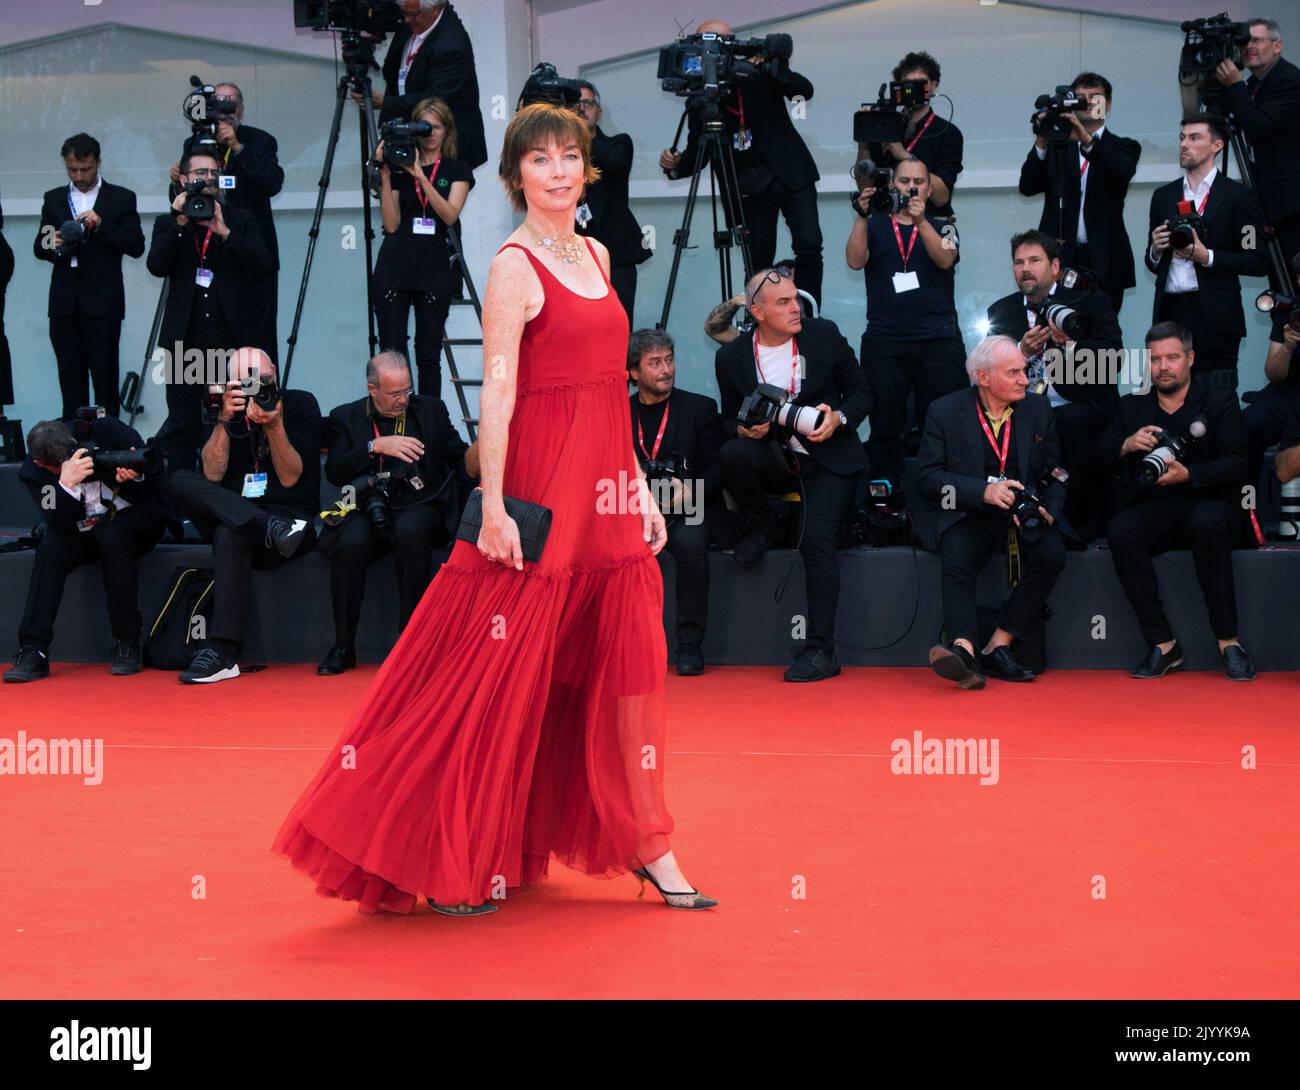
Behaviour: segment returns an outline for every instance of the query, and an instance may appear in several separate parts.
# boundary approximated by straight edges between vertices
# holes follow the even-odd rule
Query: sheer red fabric
[[[478,904],[546,875],[551,857],[595,877],[613,877],[664,855],[673,824],[663,799],[665,640],[662,624],[663,586],[632,498],[636,477],[624,367],[629,321],[607,278],[605,295],[594,300],[571,291],[521,245],[542,281],[546,300],[521,337],[515,410],[510,424],[504,492],[552,508],[554,521],[541,560],[518,571],[484,559],[473,543],[457,542],[334,748],[284,821],[271,848],[316,881],[318,894],[358,901],[359,912],[410,912],[421,895],[440,903]]]

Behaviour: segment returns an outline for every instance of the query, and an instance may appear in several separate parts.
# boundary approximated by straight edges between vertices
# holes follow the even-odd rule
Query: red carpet
[[[420,908],[411,916],[360,917],[352,905],[325,899],[268,848],[281,819],[332,744],[373,670],[320,680],[311,666],[284,666],[211,687],[181,687],[169,673],[114,680],[103,665],[57,666],[51,681],[3,688],[3,738],[103,737],[104,782],[92,787],[71,776],[0,776],[0,997],[970,997],[1263,998],[1299,996],[1300,675],[1274,674],[1237,686],[1214,674],[1186,674],[1143,684],[1118,673],[1054,672],[1029,686],[960,693],[921,669],[855,669],[820,685],[784,685],[778,669],[713,668],[702,679],[669,678],[668,803],[678,825],[673,847],[692,881],[722,904],[712,912],[682,913],[637,897],[633,877],[599,882],[555,865],[551,879],[512,894],[493,917],[455,921]],[[928,737],[997,738],[1000,781],[983,787],[975,776],[891,774],[890,743],[919,730]],[[1242,769],[1242,747],[1255,746],[1258,769]],[[206,899],[191,896],[195,875],[206,882]],[[1093,898],[1096,875],[1105,878],[1105,900]],[[791,897],[801,875],[807,898]]]

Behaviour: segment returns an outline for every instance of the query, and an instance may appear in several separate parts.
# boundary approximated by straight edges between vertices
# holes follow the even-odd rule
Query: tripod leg
[[[683,214],[682,225],[674,235],[674,252],[667,284],[661,316],[656,328],[660,330],[666,329],[682,254],[689,237],[689,229],[697,199],[700,176],[705,160],[708,134],[703,134],[697,148],[696,162],[693,167]]]
[[[370,162],[372,150],[377,144],[377,132],[373,110],[371,81],[367,75],[359,83],[364,112],[359,117],[359,132],[361,161],[367,308],[370,355],[374,357],[378,348],[374,305],[372,275],[374,266],[373,257],[373,245],[374,233],[372,221],[371,194],[370,184],[372,177]]]
[[[170,280],[164,276],[150,331],[143,360],[139,372],[134,374],[129,373],[123,383],[121,400],[123,408],[129,410],[128,426],[133,427],[137,415],[142,411],[141,394],[149,364],[153,361],[163,317]],[[181,361],[173,361],[173,365],[179,365]]]
[[[749,237],[731,144],[719,140],[721,160],[724,198],[731,209],[733,243],[740,249],[745,282],[755,273],[749,246]]]

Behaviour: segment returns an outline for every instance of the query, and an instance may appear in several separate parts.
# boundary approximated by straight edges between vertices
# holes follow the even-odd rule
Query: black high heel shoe
[[[465,904],[447,905],[439,905],[429,898],[425,898],[432,910],[444,915],[455,916],[475,916],[489,914],[498,911],[498,906],[490,901],[479,905],[471,906]]]
[[[663,889],[645,867],[633,869],[632,873],[637,877],[640,883],[638,898],[643,898],[644,892],[644,884],[648,880],[662,896],[667,906],[673,908],[693,910],[698,909],[707,909],[716,906],[719,902],[700,894],[698,890],[692,890],[680,893],[667,891]],[[691,903],[675,903],[670,897],[688,901]]]

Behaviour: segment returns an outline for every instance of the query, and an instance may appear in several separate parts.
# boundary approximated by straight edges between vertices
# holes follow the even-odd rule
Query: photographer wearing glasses
[[[164,533],[166,512],[159,467],[146,455],[144,442],[136,432],[100,407],[78,408],[70,419],[37,423],[27,436],[28,456],[18,475],[44,514],[19,634],[20,649],[2,680],[9,683],[38,680],[49,675],[49,651],[67,577],[76,567],[99,561],[113,640],[111,674],[129,675],[140,671],[142,619],[138,606],[138,560],[155,546]]]
[[[1152,558],[1169,549],[1190,549],[1227,678],[1238,681],[1253,680],[1256,670],[1237,637],[1237,615],[1231,550],[1254,543],[1250,515],[1244,508],[1242,489],[1246,482],[1247,441],[1244,423],[1235,392],[1193,384],[1191,377],[1196,356],[1191,332],[1174,322],[1155,324],[1146,335],[1152,390],[1124,396],[1097,446],[1097,460],[1120,475],[1125,493],[1107,534],[1115,569],[1151,650],[1131,673],[1136,679],[1160,678],[1183,663],[1182,652],[1163,609]]]
[[[315,540],[314,519],[320,503],[321,418],[316,398],[307,391],[279,388],[276,369],[265,352],[255,348],[240,348],[230,360],[228,382],[206,391],[202,475],[184,470],[171,474],[167,487],[177,507],[212,544],[214,557],[213,618],[206,643],[178,678],[185,683],[210,683],[239,677],[238,659],[244,637],[250,601],[252,569],[272,569],[309,551]]]
[[[119,413],[119,340],[126,306],[121,263],[124,254],[136,259],[144,253],[144,239],[133,190],[105,182],[100,174],[100,144],[92,137],[81,132],[67,139],[60,148],[70,183],[45,192],[33,250],[37,259],[52,263],[48,301],[49,335],[57,362],[63,418],[70,418],[90,400],[90,384],[93,379],[95,399],[113,417]]]
[[[327,480],[345,490],[337,511],[322,513],[325,521],[317,548],[330,559],[335,642],[316,671],[320,675],[336,675],[356,665],[355,641],[369,565],[389,553],[393,555],[398,590],[399,632],[403,630],[434,574],[432,551],[454,540],[460,517],[459,488],[478,476],[477,448],[468,446],[454,428],[442,400],[413,392],[408,360],[390,349],[371,359],[366,365],[367,397],[332,409],[325,426]]]
[[[901,474],[909,390],[915,396],[915,420],[924,421],[926,408],[934,399],[969,385],[964,365],[966,356],[953,303],[953,270],[959,258],[958,238],[951,222],[925,213],[931,192],[931,174],[922,160],[910,156],[897,166],[889,189],[879,190],[870,178],[853,200],[857,216],[844,250],[849,268],[865,272],[868,319],[859,357],[871,384],[874,402],[867,451],[874,479],[888,479],[896,492]]]
[[[733,550],[736,564],[745,569],[760,564],[777,522],[768,495],[801,492],[799,545],[807,589],[807,641],[783,676],[793,682],[822,680],[841,673],[833,645],[839,586],[836,542],[839,526],[868,462],[856,431],[873,405],[868,382],[848,343],[833,322],[821,318],[803,320],[796,284],[786,268],[760,270],[747,282],[747,306],[756,323],[754,334],[737,338],[716,351],[715,370],[720,393],[724,442],[720,455],[722,483],[733,495],[749,530]]]

